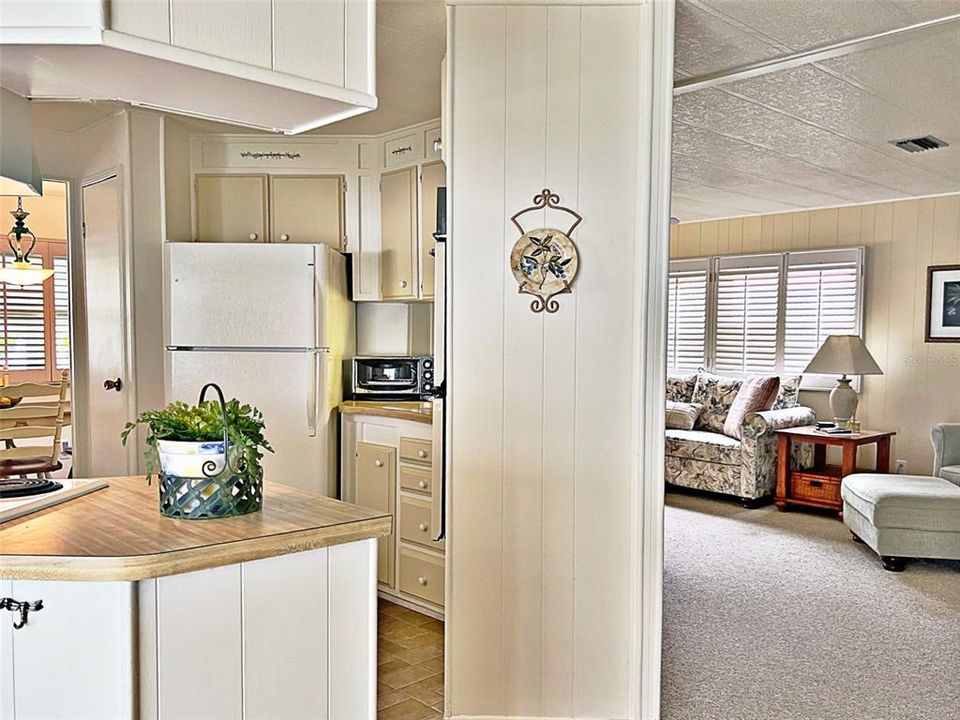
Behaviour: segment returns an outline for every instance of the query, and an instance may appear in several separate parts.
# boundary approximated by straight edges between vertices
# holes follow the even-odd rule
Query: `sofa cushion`
[[[692,403],[674,402],[668,400],[666,404],[666,427],[675,429],[686,430],[693,430],[696,422],[703,409],[702,405]]]
[[[724,423],[724,434],[735,439],[741,439],[741,426],[746,415],[770,410],[777,396],[780,383],[779,376],[750,376],[743,383],[736,396]]]
[[[956,485],[960,486],[960,465],[955,465],[951,466],[945,466],[940,469],[940,477],[949,481]]]
[[[687,403],[691,402],[697,379],[697,373],[693,373],[688,375],[668,375],[666,383],[666,399],[669,401]]]
[[[922,476],[864,473],[856,473],[843,478],[840,494],[844,500],[872,523],[874,527],[938,531],[960,532],[960,488],[941,478]]]
[[[714,463],[739,466],[740,462],[741,442],[721,434],[699,430],[684,430],[668,429],[666,433],[666,455],[674,457],[691,460],[697,460]]]
[[[799,396],[802,374],[781,379],[780,388],[772,409],[776,410],[795,407],[799,405]]]
[[[723,433],[724,423],[731,407],[743,382],[741,379],[721,376],[702,371],[698,373],[696,385],[694,389],[692,402],[703,405],[704,409],[698,421],[697,428],[717,433]]]

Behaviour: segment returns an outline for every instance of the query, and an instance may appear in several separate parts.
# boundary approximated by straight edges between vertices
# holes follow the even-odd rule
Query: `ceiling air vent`
[[[912,153],[938,149],[949,146],[947,143],[931,135],[926,136],[888,141],[892,144],[904,150]]]

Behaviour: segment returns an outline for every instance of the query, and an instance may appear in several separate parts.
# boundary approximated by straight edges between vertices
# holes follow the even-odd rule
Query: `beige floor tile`
[[[411,698],[407,699],[378,711],[377,716],[379,720],[426,720],[436,715],[436,711],[431,707]]]
[[[378,711],[401,702],[408,699],[410,696],[398,690],[386,690],[388,691],[378,693],[377,702]]]
[[[380,680],[393,689],[400,689],[406,686],[429,677],[435,673],[431,669],[421,666],[407,666],[400,668],[393,668],[386,672],[380,673]],[[442,693],[442,679],[438,687],[432,688]]]
[[[409,696],[433,707],[435,703],[440,702],[443,698],[442,694],[431,688],[426,686],[424,681],[419,681],[403,687],[401,691]]]
[[[409,649],[424,645],[437,645],[424,633],[416,633],[410,634],[403,632],[398,633],[392,633],[384,637],[385,640],[403,649]]]
[[[443,674],[444,668],[444,660],[442,656],[443,655],[432,658],[424,662],[417,664],[421,664],[424,666],[434,670],[435,672]]]
[[[444,677],[443,673],[440,673],[429,676],[423,680],[424,687],[435,690],[437,693],[442,694],[444,686]],[[412,671],[416,670],[429,671],[429,669],[422,666],[413,666],[409,669]]]
[[[413,647],[396,651],[393,656],[406,662],[412,665],[419,664],[439,657],[440,663],[440,667],[438,671],[442,670],[442,656],[442,649],[432,644],[427,644],[423,645],[417,645]]]
[[[391,654],[391,655],[395,656],[405,648],[381,637],[378,641],[378,652]]]
[[[378,666],[378,684],[384,684],[385,682],[384,677],[388,674],[392,673],[396,671],[402,670],[413,667],[401,660],[395,658],[385,663]],[[399,686],[391,685],[386,685],[391,689],[395,689]]]

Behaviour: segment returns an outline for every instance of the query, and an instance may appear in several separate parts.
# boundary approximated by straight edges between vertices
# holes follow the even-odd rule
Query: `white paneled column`
[[[659,667],[650,661],[658,652],[659,526],[654,518],[662,511],[662,461],[648,431],[662,415],[663,296],[666,261],[670,83],[661,79],[672,67],[672,2],[495,3],[448,0],[449,180],[451,203],[449,262],[451,326],[449,339],[450,479],[447,712],[458,717],[640,717],[641,695],[655,708]],[[580,270],[570,295],[559,296],[556,314],[530,312],[530,296],[519,294],[509,266],[510,251],[519,234],[509,219],[546,186],[584,218],[572,237],[580,251]],[[523,229],[545,226],[569,228],[568,216],[551,211],[524,215]]]

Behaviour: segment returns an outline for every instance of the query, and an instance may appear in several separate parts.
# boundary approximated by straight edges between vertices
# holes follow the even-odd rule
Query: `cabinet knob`
[[[250,233],[248,237],[250,241],[256,241],[258,238],[258,234],[256,233]]]
[[[289,239],[289,235],[284,233],[283,233],[279,235],[279,238],[281,242],[287,242]]]
[[[401,288],[405,288],[408,286],[408,282],[405,280],[401,280],[399,283],[399,284]]]
[[[429,483],[425,480],[420,480],[418,484],[421,489],[426,489]]]
[[[384,463],[383,462],[381,459],[377,459],[376,461],[375,459],[375,466],[378,467],[382,467]]]
[[[419,458],[423,459],[427,457],[427,451],[422,449],[417,452]]]
[[[420,575],[417,579],[418,584],[422,586],[426,586],[427,584],[427,578]]]
[[[420,531],[426,532],[428,529],[428,525],[424,523],[420,523],[419,526]]]

